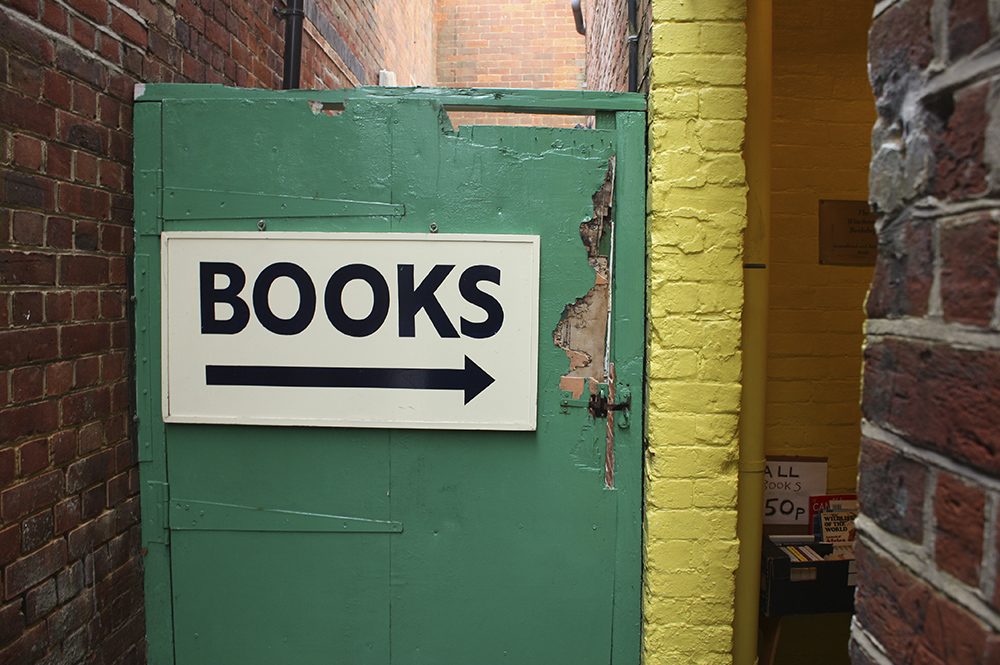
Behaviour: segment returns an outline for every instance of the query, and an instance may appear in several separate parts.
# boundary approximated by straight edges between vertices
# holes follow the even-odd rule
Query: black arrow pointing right
[[[206,365],[206,385],[287,387],[368,388],[425,390],[460,390],[464,392],[464,403],[467,404],[496,380],[466,356],[464,369],[432,368],[378,368],[269,366],[257,365]]]

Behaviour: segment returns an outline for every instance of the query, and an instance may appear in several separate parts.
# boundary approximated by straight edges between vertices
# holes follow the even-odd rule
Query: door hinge
[[[142,170],[137,173],[135,208],[135,225],[137,235],[158,236],[162,230],[162,192],[163,172],[159,170]]]
[[[151,543],[169,544],[169,516],[168,512],[169,502],[168,484],[164,482],[148,481],[146,485],[147,489],[146,495],[142,497],[143,502],[148,497],[151,508],[144,512],[144,519],[142,527],[143,547]]]

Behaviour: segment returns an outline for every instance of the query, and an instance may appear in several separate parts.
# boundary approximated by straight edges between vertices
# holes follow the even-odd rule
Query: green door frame
[[[615,179],[615,224],[631,232],[615,234],[615,259],[613,348],[645,348],[645,289],[619,288],[619,284],[645,284],[646,100],[642,94],[586,91],[479,89],[393,88],[270,91],[195,84],[153,84],[137,87],[134,109],[135,145],[134,177],[137,406],[137,430],[140,470],[148,659],[154,665],[174,663],[165,424],[161,416],[160,235],[165,230],[181,230],[181,220],[173,218],[163,200],[161,102],[167,100],[223,100],[272,98],[279,93],[283,99],[308,101],[323,110],[339,110],[348,99],[392,100],[401,97],[439,102],[447,111],[460,111],[595,116],[597,128],[616,132],[617,152]],[[641,512],[642,486],[642,446],[635,446],[616,452],[615,486],[636,502],[624,517],[619,513],[614,591],[612,663],[637,663],[640,650],[642,545]],[[644,357],[615,359],[618,379],[644,386]],[[256,230],[256,218],[247,218],[245,230]],[[644,415],[645,395],[633,401]],[[633,413],[634,427],[645,426],[638,413]]]

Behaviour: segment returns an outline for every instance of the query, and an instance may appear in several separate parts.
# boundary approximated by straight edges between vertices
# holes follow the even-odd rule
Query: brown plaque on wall
[[[840,265],[874,265],[877,257],[877,238],[874,227],[877,215],[871,211],[867,201],[831,200],[819,200],[819,264]]]

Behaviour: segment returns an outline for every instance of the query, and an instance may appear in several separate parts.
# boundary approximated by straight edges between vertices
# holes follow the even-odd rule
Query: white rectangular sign
[[[809,528],[809,496],[826,494],[827,468],[827,458],[785,456],[767,456],[764,474],[764,508],[763,523],[768,524],[796,525]]]
[[[455,429],[532,430],[536,429],[539,260],[539,236],[528,235],[167,232],[162,234],[163,408],[165,422]]]

